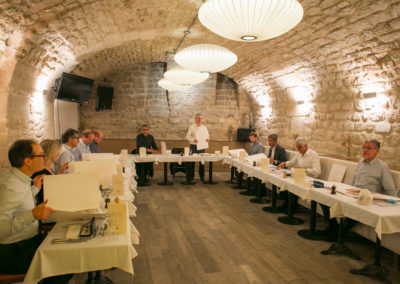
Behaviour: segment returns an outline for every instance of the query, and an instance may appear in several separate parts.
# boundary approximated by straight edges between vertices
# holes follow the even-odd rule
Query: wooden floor
[[[194,186],[185,186],[178,183],[184,180],[184,176],[176,177],[174,187],[160,187],[153,180],[151,187],[139,188],[140,193],[136,197],[135,203],[138,208],[137,217],[132,220],[140,232],[140,245],[135,247],[139,255],[133,260],[134,276],[117,269],[103,273],[116,283],[134,283],[139,284],[164,283],[353,283],[381,283],[363,276],[354,276],[348,271],[353,268],[360,268],[372,262],[374,247],[370,242],[349,243],[355,253],[361,256],[362,260],[358,261],[342,256],[321,256],[320,251],[328,248],[330,243],[304,240],[296,234],[299,229],[307,228],[309,216],[305,213],[297,215],[306,220],[305,224],[298,226],[290,226],[279,223],[276,219],[283,214],[269,214],[260,209],[265,206],[248,202],[249,197],[240,195],[237,190],[232,190],[230,185],[223,182],[229,178],[229,173],[217,172],[213,177],[220,183],[216,185],[205,185],[199,182]],[[87,278],[86,274],[74,275],[70,283],[84,283]],[[392,283],[400,283],[399,274],[391,270]],[[384,255],[385,264],[391,269],[390,255],[387,251]],[[161,173],[157,173],[155,180],[161,180]]]

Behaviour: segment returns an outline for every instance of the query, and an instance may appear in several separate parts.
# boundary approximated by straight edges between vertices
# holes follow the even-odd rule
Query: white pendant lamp
[[[181,85],[173,82],[167,79],[163,78],[158,81],[158,84],[160,87],[169,91],[183,91],[187,90],[193,86],[191,85]]]
[[[209,0],[201,6],[198,14],[200,22],[207,28],[213,32],[225,38],[238,41],[260,41],[270,39],[281,35],[287,32],[298,24],[301,20],[303,16],[303,9],[300,3],[296,0]]]
[[[199,72],[211,72],[209,73],[219,72],[228,68],[235,64],[237,62],[237,58],[236,54],[225,48],[217,45],[207,44],[198,44],[186,48],[177,53],[174,58],[177,63],[181,66],[187,69]]]
[[[193,71],[180,67],[176,67],[171,69],[164,73],[164,77],[169,80],[175,83],[182,85],[193,85],[201,83],[209,78],[209,73],[205,72],[199,72]]]

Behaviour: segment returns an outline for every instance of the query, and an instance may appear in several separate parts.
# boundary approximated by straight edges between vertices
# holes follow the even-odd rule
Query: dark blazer
[[[276,161],[275,165],[279,165],[280,163],[285,162],[287,161],[286,154],[286,150],[278,144],[275,147],[275,151],[273,159]],[[272,148],[270,148],[269,151],[268,158],[272,157],[271,156]]]

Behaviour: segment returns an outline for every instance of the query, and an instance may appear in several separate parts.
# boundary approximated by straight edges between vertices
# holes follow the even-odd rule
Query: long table
[[[189,169],[189,163],[199,162],[203,164],[207,162],[209,163],[209,180],[205,184],[215,184],[212,179],[212,163],[214,162],[223,161],[230,158],[230,156],[225,155],[208,154],[200,154],[196,155],[183,156],[176,154],[167,155],[163,154],[156,154],[148,155],[145,157],[141,157],[138,155],[128,155],[135,163],[139,163],[154,162],[157,166],[159,162],[164,163],[164,175],[163,182],[159,185],[171,185],[174,183],[168,182],[168,163],[178,163],[179,165],[186,162],[186,182],[183,184],[190,185],[196,184],[190,180]],[[145,173],[138,173],[141,180],[144,174]]]
[[[132,263],[132,259],[138,255],[133,245],[139,244],[139,238],[140,234],[128,217],[126,221],[127,223],[127,232],[124,234],[116,234],[107,232],[103,235],[98,233],[95,238],[80,242],[56,244],[52,243],[54,239],[64,239],[67,229],[69,225],[86,223],[89,220],[71,220],[59,221],[48,234],[37,250],[24,280],[24,283],[36,283],[45,278],[58,275],[67,274],[79,273],[91,271],[98,271],[116,267],[129,273],[134,274]],[[127,216],[134,216],[136,212],[136,207],[132,204],[134,197],[131,190],[136,191],[135,171],[134,162],[128,159],[126,163],[124,179],[125,192],[124,196],[119,196],[120,202],[127,203]],[[111,195],[110,200],[116,197]],[[102,222],[101,219],[96,222]]]
[[[331,194],[331,190],[316,188],[295,184],[293,178],[284,178],[279,173],[262,171],[260,167],[255,167],[231,158],[224,161],[237,168],[239,172],[244,172],[250,177],[254,177],[260,180],[264,183],[269,182],[276,186],[281,187],[281,190],[287,190],[291,193],[311,202],[311,208],[312,212],[310,224],[310,235],[312,235],[315,225],[316,203],[320,203],[331,207],[330,212],[331,218],[340,217],[339,236],[338,241],[331,246],[328,250],[320,252],[323,254],[344,254],[358,260],[360,258],[345,246],[343,238],[344,218],[347,217],[374,228],[377,235],[376,242],[376,251],[373,265],[368,265],[361,269],[351,269],[352,274],[360,274],[383,280],[390,283],[388,270],[383,266],[381,266],[380,258],[381,254],[381,239],[383,234],[391,234],[400,232],[400,206],[381,206],[374,204],[368,206],[364,206],[357,203],[357,199],[340,193],[335,194]],[[349,185],[341,183],[335,183],[337,189],[344,189],[355,188]],[[306,182],[312,182],[313,178],[307,178]]]

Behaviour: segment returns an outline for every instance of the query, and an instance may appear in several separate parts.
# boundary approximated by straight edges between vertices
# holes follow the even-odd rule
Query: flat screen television
[[[96,104],[96,111],[107,110],[111,110],[112,106],[112,103],[114,88],[110,86],[100,86],[99,84],[98,89]]]
[[[249,134],[255,130],[253,129],[238,128],[237,131],[237,141],[240,142],[250,142],[249,138]]]
[[[56,95],[56,99],[66,101],[80,103],[88,103],[89,98],[94,84],[94,80],[76,75],[68,73],[62,73]]]

